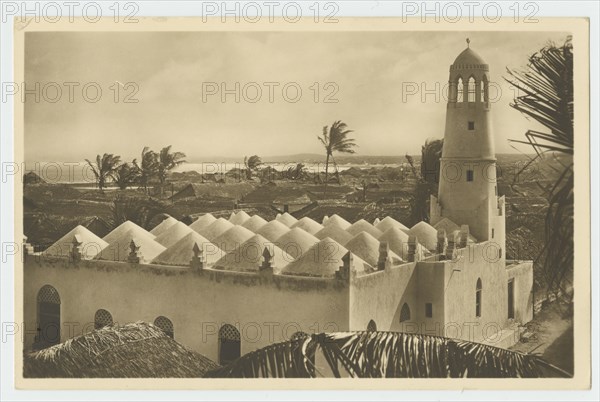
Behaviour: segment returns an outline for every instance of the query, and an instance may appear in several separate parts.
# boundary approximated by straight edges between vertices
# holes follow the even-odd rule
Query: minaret
[[[489,101],[489,69],[485,61],[470,48],[470,42],[467,38],[467,47],[456,59],[450,67],[449,82],[449,91],[443,149],[440,167],[440,176],[438,198],[431,197],[431,223],[435,224],[445,217],[459,225],[469,225],[469,231],[479,242],[489,240],[495,241],[500,249],[504,249],[504,197],[497,197],[496,166],[493,137],[490,121],[491,105]]]

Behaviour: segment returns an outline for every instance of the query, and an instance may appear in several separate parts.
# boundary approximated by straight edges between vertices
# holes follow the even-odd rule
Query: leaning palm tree
[[[333,123],[329,129],[328,125],[323,127],[323,135],[318,137],[319,140],[325,148],[326,152],[325,179],[325,195],[327,192],[329,163],[330,157],[333,161],[337,173],[337,165],[333,156],[334,152],[348,153],[351,154],[355,153],[354,147],[358,146],[354,143],[354,139],[347,138],[347,135],[354,131],[347,129],[347,125],[339,120]]]
[[[246,177],[249,181],[252,177],[252,173],[258,169],[262,164],[263,163],[261,158],[257,155],[253,155],[249,157],[245,156],[244,159],[244,163],[246,171]]]
[[[537,355],[518,352],[478,343],[427,335],[377,331],[361,331],[357,332],[322,333],[310,335],[302,334],[289,341],[274,344],[247,354],[225,366],[208,372],[204,377],[219,378],[303,378],[326,377],[385,378],[501,378],[522,377],[526,378],[545,377],[572,377],[569,373],[545,361]]]
[[[120,190],[125,190],[129,186],[135,183],[138,179],[140,174],[139,170],[136,166],[136,159],[131,163],[123,163],[118,167],[111,173],[111,177]]]
[[[106,154],[106,152],[103,156],[97,155],[95,163],[92,163],[88,158],[86,161],[92,170],[96,180],[97,185],[100,191],[103,191],[106,185],[107,180],[111,177],[111,175],[119,164],[120,160],[120,156],[111,154]]]
[[[570,36],[562,46],[550,44],[531,56],[525,70],[508,70],[509,77],[504,78],[522,94],[516,97],[511,105],[516,110],[545,127],[545,131],[529,130],[525,133],[525,140],[512,140],[512,142],[531,145],[537,154],[522,169],[550,154],[560,161],[556,180],[547,188],[543,188],[547,195],[549,205],[545,220],[545,244],[538,259],[543,266],[549,289],[556,291],[560,290],[564,293],[569,289],[572,279],[574,255],[573,230],[574,193],[573,148],[574,144],[573,113],[573,49]],[[561,155],[566,157],[556,158]]]
[[[168,172],[174,168],[186,162],[183,158],[187,156],[182,152],[171,152],[171,144],[169,146],[162,148],[158,155],[158,175],[159,181],[161,185],[161,192],[163,191],[167,176]]]
[[[134,166],[136,167],[139,173],[139,184],[143,187],[145,192],[148,192],[147,188],[153,178],[157,175],[158,169],[158,155],[147,146],[143,148],[141,155],[140,163],[138,164],[136,160],[133,161]]]

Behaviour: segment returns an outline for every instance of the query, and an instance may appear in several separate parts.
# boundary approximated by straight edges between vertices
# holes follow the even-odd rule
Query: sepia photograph
[[[12,89],[22,136],[16,135],[15,237],[22,245],[15,285],[20,340],[15,374],[26,385],[42,379],[47,386],[65,380],[153,379],[142,388],[160,386],[170,379],[198,379],[201,387],[221,387],[219,380],[236,379],[235,388],[249,387],[259,379],[275,379],[276,387],[291,388],[283,379],[305,379],[304,388],[316,380],[399,379],[464,379],[548,379],[564,387],[577,377],[589,386],[590,258],[577,252],[589,253],[589,210],[574,205],[589,206],[588,123],[575,123],[589,111],[587,75],[587,20],[566,19],[527,28],[503,25],[488,29],[465,25],[444,29],[413,28],[375,19],[330,26],[274,24],[258,29],[242,24],[189,24],[176,19],[147,18],[128,28],[61,29],[16,23],[15,62],[23,77]]]

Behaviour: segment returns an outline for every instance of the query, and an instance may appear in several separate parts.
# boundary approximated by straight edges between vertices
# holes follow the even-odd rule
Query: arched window
[[[482,293],[482,282],[480,278],[477,280],[476,287],[476,298],[475,303],[476,313],[476,317],[481,317],[481,313]]]
[[[401,309],[400,314],[400,323],[410,320],[411,316],[410,309],[407,303],[404,303]]]
[[[462,102],[464,98],[464,86],[463,81],[461,77],[459,77],[457,83],[456,101],[458,102]]]
[[[476,89],[476,85],[474,77],[470,77],[468,81],[467,87],[468,93],[468,102],[475,102],[476,96],[475,98]]]
[[[154,324],[154,325],[162,330],[168,336],[172,338],[174,338],[174,328],[173,324],[170,319],[167,318],[163,316],[160,316],[155,319]]]
[[[95,329],[99,329],[104,328],[104,327],[113,325],[113,319],[111,313],[106,310],[102,309],[100,309],[96,311],[94,319],[94,323],[95,323],[94,327]]]
[[[482,96],[482,101],[487,102],[489,101],[489,85],[488,81],[487,76],[484,75],[483,77],[482,84],[482,92],[481,90]]]
[[[60,327],[61,323],[60,312],[60,308],[61,300],[58,291],[53,287],[49,285],[44,285],[39,291],[37,297],[38,327],[38,333],[34,347],[36,349],[42,349],[60,343]]]
[[[370,320],[368,323],[367,327],[367,331],[369,332],[373,332],[377,331],[377,326],[374,320]]]
[[[241,341],[240,332],[233,325],[225,324],[219,329],[219,345],[218,343],[219,351],[219,364],[225,365],[240,357],[241,353]]]

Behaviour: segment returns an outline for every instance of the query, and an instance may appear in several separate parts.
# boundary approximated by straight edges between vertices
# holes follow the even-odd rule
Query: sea
[[[34,172],[46,182],[52,184],[71,184],[81,189],[94,188],[96,180],[92,170],[86,161],[80,162],[29,162],[25,163],[21,166],[14,167],[15,173],[21,172],[25,173]],[[185,163],[172,170],[175,172],[180,172],[195,171],[201,174],[222,174],[234,169],[244,169],[243,163],[229,162],[199,162],[197,163]],[[284,171],[291,168],[295,168],[298,163],[303,163],[308,173],[325,172],[325,163],[299,162],[294,161],[292,162],[267,162],[262,165],[263,168],[269,166],[278,171]],[[352,168],[364,169],[390,167],[399,167],[403,165],[399,163],[382,164],[364,163],[358,164],[347,163],[338,165],[338,170],[343,171]],[[330,162],[329,172],[333,171],[333,166]]]

